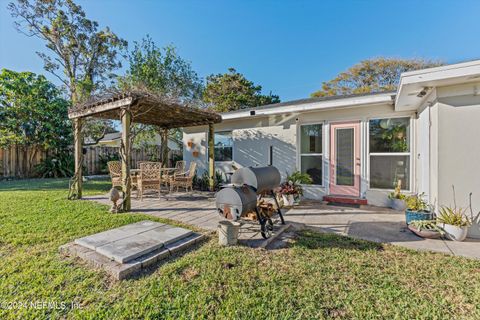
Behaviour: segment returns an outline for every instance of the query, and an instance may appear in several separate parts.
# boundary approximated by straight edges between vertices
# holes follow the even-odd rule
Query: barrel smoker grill
[[[280,173],[277,168],[271,166],[266,167],[248,167],[237,170],[231,177],[231,185],[226,186],[219,191],[216,195],[216,205],[218,213],[225,219],[234,220],[242,219],[248,212],[255,212],[260,225],[262,237],[267,238],[270,236],[273,229],[273,222],[270,216],[264,215],[257,205],[258,201],[264,196],[268,195],[272,196],[277,207],[277,212],[282,224],[285,224],[274,190],[280,185]]]

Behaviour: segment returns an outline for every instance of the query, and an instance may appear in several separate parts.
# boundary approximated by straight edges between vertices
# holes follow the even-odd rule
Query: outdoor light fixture
[[[425,96],[428,92],[429,89],[430,91],[430,88],[428,87],[424,87],[417,95],[417,97],[421,98]]]

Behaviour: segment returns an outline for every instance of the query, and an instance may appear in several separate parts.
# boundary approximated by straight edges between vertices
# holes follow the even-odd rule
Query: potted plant
[[[418,236],[424,238],[428,238],[433,239],[438,238],[442,235],[444,234],[444,230],[440,227],[438,226],[434,220],[414,220],[408,225],[408,229],[410,230]]]
[[[432,220],[433,216],[430,210],[430,207],[427,202],[423,198],[425,193],[420,193],[422,194],[417,194],[405,197],[406,208],[405,213],[407,226],[413,221],[418,220]]]
[[[463,241],[467,237],[468,229],[470,223],[468,219],[465,214],[465,210],[456,207],[452,208],[447,206],[443,206],[440,210],[439,214],[437,218],[437,223],[441,225],[445,232],[447,237],[451,240],[459,241]]]
[[[286,181],[280,185],[279,193],[282,197],[283,202],[284,206],[293,206],[295,201],[295,197],[300,195],[304,193],[300,185],[296,185],[291,181]]]
[[[390,200],[390,207],[395,210],[402,211],[406,210],[406,205],[405,200],[406,196],[405,195],[401,193],[401,180],[398,180],[395,188],[394,191],[389,194],[388,197]]]
[[[294,203],[297,204],[299,203],[303,194],[303,188],[301,185],[311,184],[314,182],[313,181],[309,174],[300,172],[301,171],[296,171],[289,175],[287,171],[287,176],[286,181],[292,182],[293,185],[297,192],[293,194],[294,198]]]

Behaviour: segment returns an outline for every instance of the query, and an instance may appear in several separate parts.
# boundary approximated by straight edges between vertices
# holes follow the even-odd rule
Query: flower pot
[[[284,206],[293,206],[294,202],[294,196],[290,194],[286,195],[287,194],[282,194],[282,198],[283,200]]]
[[[399,211],[405,211],[406,209],[406,204],[404,200],[400,199],[391,199],[390,206],[393,209]]]
[[[456,241],[464,241],[467,236],[468,231],[468,227],[460,227],[452,225],[446,224],[442,224],[442,227],[444,230],[448,239]]]
[[[432,220],[433,218],[433,216],[431,212],[418,211],[414,211],[407,209],[405,212],[406,219],[406,223],[407,225],[416,220]]]
[[[410,225],[409,224],[408,229],[414,233],[418,236],[424,238],[435,239],[440,237],[441,235],[442,234],[438,231],[434,230],[419,230],[412,225]]]

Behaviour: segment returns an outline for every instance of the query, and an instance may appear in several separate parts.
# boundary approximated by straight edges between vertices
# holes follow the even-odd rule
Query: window
[[[233,143],[232,132],[216,132],[214,136],[215,143],[214,150],[214,157],[215,161],[232,161],[233,159],[232,155],[233,149]]]
[[[401,181],[401,188],[405,190],[410,190],[410,159],[411,155],[410,136],[410,118],[387,118],[383,119],[375,119],[369,121],[370,182],[370,188],[387,189],[393,189],[399,180]]]
[[[322,185],[323,183],[322,170],[323,156],[322,133],[322,124],[314,124],[310,125],[300,125],[300,164],[301,172],[309,174],[313,181],[313,184]]]

